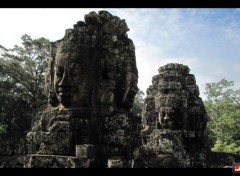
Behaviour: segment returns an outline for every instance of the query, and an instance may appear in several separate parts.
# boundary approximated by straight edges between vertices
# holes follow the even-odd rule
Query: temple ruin
[[[207,115],[202,100],[199,96],[199,90],[194,75],[189,73],[190,69],[186,65],[170,63],[159,68],[159,74],[153,77],[152,83],[147,90],[147,96],[145,100],[142,115],[143,130],[141,131],[142,147],[141,147],[143,158],[146,158],[145,164],[149,167],[206,167],[206,155],[209,149],[208,150],[206,131]]]
[[[51,44],[51,57],[49,63],[49,69],[46,79],[46,91],[49,96],[49,107],[43,112],[38,113],[35,119],[35,124],[27,136],[29,154],[26,158],[25,167],[118,167],[131,167],[134,146],[138,145],[138,126],[136,117],[134,117],[131,111],[135,95],[138,91],[137,83],[138,79],[138,71],[136,67],[135,48],[133,42],[128,38],[126,33],[129,29],[125,21],[116,16],[112,15],[106,11],[99,11],[99,13],[91,12],[85,16],[85,21],[80,21],[75,24],[73,29],[67,29],[64,38]]]
[[[105,11],[99,11],[98,13],[94,12],[85,15],[84,21],[77,22],[72,29],[66,29],[64,38],[51,43],[51,50],[45,82],[45,89],[48,96],[48,107],[33,117],[33,126],[26,136],[27,144],[22,142],[18,153],[24,154],[24,162],[21,157],[17,165],[26,168],[181,168],[203,168],[231,166],[235,163],[240,162],[240,156],[231,154],[211,152],[209,147],[206,129],[208,117],[196,83],[195,75],[191,74],[187,65],[172,63],[160,67],[157,75],[152,77],[152,84],[148,88],[141,116],[134,114],[132,109],[135,96],[138,91],[138,71],[136,65],[135,48],[132,40],[127,37],[128,26],[124,20]],[[12,151],[5,146],[3,151]],[[2,165],[0,167],[11,167],[11,165]],[[24,153],[27,145],[27,154]]]

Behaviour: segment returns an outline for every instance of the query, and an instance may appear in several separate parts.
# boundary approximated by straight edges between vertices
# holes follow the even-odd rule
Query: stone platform
[[[80,158],[73,156],[69,156],[51,155],[45,155],[33,154],[29,154],[31,155],[26,155],[24,159],[25,165],[24,167],[27,168],[89,168],[94,167],[94,159]]]

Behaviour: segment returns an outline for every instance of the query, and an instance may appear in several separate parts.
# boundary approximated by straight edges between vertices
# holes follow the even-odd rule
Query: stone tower
[[[129,29],[125,21],[113,15],[106,11],[99,11],[99,13],[91,12],[85,16],[85,21],[80,21],[75,24],[73,29],[67,29],[64,38],[51,44],[51,57],[49,61],[48,72],[46,78],[46,92],[49,98],[49,106],[45,111],[39,112],[35,118],[35,122],[31,130],[27,135],[28,147],[28,154],[25,160],[25,167],[131,167],[132,157],[134,148],[137,144],[136,120],[131,111],[135,95],[138,91],[137,83],[138,79],[138,71],[136,67],[135,48],[133,43],[126,34]]]
[[[207,118],[206,112],[202,100],[199,96],[199,90],[194,75],[189,73],[189,69],[188,66],[180,64],[175,64],[171,63],[159,68],[159,74],[153,77],[151,86],[147,90],[147,96],[145,100],[142,115],[143,130],[141,132],[141,136],[142,144],[141,148],[142,160],[145,166],[143,167],[206,167],[206,155],[208,151],[207,144],[206,128]]]

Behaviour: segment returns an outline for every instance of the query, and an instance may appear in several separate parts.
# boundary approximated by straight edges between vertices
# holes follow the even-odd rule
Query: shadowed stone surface
[[[133,162],[131,158],[117,157],[113,157],[108,159],[108,163],[107,168],[132,168]]]
[[[136,67],[135,48],[133,43],[127,36],[128,28],[126,22],[118,17],[113,15],[106,11],[99,11],[99,13],[91,12],[85,16],[85,21],[80,21],[75,24],[73,29],[67,29],[64,38],[51,44],[51,56],[48,66],[48,72],[46,78],[46,92],[49,98],[49,107],[43,112],[39,112],[35,118],[35,122],[31,130],[27,135],[28,147],[28,154],[35,154],[26,156],[25,167],[41,167],[45,165],[52,167],[49,160],[57,160],[53,167],[64,167],[64,162],[59,155],[70,156],[78,156],[78,160],[91,161],[95,161],[100,164],[95,167],[107,167],[108,158],[116,156],[123,157],[132,157],[134,148],[138,145],[138,132],[139,121],[131,112],[135,95],[138,91],[137,83],[138,79],[138,72]],[[75,163],[74,167],[91,167],[87,164],[83,165]],[[35,165],[42,160],[41,166]]]
[[[207,121],[207,115],[202,100],[199,96],[199,90],[194,75],[189,73],[189,69],[186,65],[178,64],[168,64],[159,68],[159,74],[153,77],[152,84],[147,90],[147,96],[144,103],[142,120],[144,129],[141,132],[142,141],[141,152],[145,167],[206,167],[206,155],[208,150],[207,145],[207,138],[205,130]]]
[[[153,77],[152,83],[147,90],[147,96],[145,100],[142,115],[142,123],[143,129],[141,132],[141,146],[135,160],[134,167],[139,168],[143,167],[148,168],[174,168],[183,167],[204,168],[208,167],[221,168],[228,166],[233,166],[234,163],[240,162],[240,156],[231,154],[211,152],[208,144],[208,140],[206,132],[207,116],[202,100],[199,96],[199,90],[194,75],[189,73],[190,69],[186,65],[170,63],[159,68],[159,74]]]
[[[70,156],[65,156],[47,155],[41,155],[31,154],[33,155],[28,155],[25,157],[25,161],[28,161],[25,163],[25,167],[28,168],[69,168],[89,168],[94,167],[94,160],[92,159],[86,159]]]
[[[233,167],[233,164],[238,163],[240,163],[240,155],[233,154],[227,153],[214,152],[210,152],[207,157],[208,157],[208,159],[207,166],[211,168],[224,168],[224,167],[226,168]]]

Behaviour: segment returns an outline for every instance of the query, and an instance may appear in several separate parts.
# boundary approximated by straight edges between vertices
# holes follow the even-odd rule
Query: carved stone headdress
[[[99,13],[91,12],[85,16],[84,21],[80,21],[75,24],[73,29],[68,29],[65,31],[65,35],[63,39],[51,43],[51,57],[49,61],[48,70],[46,77],[46,92],[49,98],[49,102],[51,106],[56,106],[57,100],[54,94],[53,84],[54,74],[54,67],[56,54],[66,55],[74,53],[75,54],[84,55],[90,57],[98,57],[101,61],[102,67],[105,67],[105,63],[108,58],[113,58],[115,63],[119,63],[116,66],[119,72],[119,79],[123,79],[124,75],[120,76],[127,71],[133,72],[136,78],[138,77],[138,72],[136,67],[135,52],[135,48],[133,42],[128,38],[126,33],[129,29],[125,21],[120,19],[119,17],[113,15],[106,11],[99,11]],[[131,89],[134,91],[134,96],[137,91],[137,85],[134,85],[135,89]],[[134,83],[137,84],[137,78]],[[117,80],[118,78],[113,78]]]

